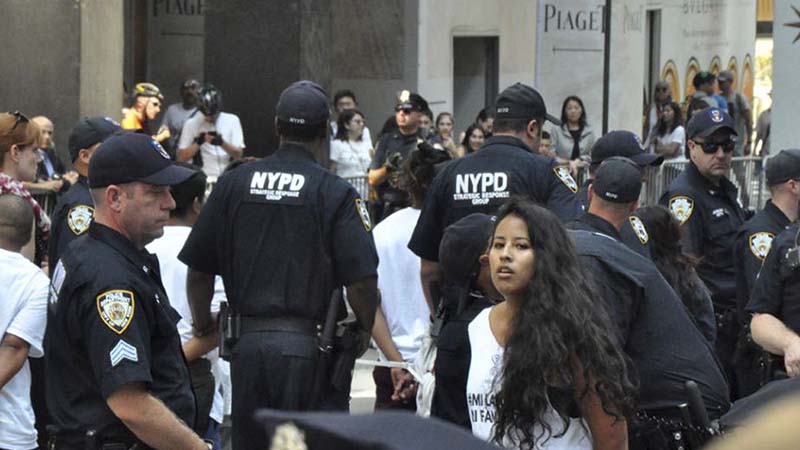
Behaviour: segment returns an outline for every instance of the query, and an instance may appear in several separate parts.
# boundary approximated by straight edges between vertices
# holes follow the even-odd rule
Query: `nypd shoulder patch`
[[[133,292],[126,290],[110,290],[102,293],[96,297],[97,307],[101,320],[113,331],[117,334],[123,334],[130,324],[133,318],[135,310],[135,300]]]
[[[572,176],[567,165],[554,166],[553,170],[558,179],[571,191],[574,193],[578,193],[578,185]]]
[[[359,198],[355,199],[356,210],[359,216],[366,231],[369,232],[372,230],[372,226],[370,217],[366,202]]]
[[[764,261],[771,248],[772,242],[775,236],[773,233],[765,232],[758,232],[750,235],[749,238],[749,246],[752,254],[761,261]]]
[[[693,212],[694,204],[694,200],[686,196],[677,196],[671,198],[669,202],[669,208],[672,214],[679,222],[682,226],[690,218]]]
[[[649,242],[649,235],[647,232],[646,228],[640,218],[636,216],[629,216],[628,220],[632,227],[637,237],[642,244],[645,245]]]
[[[94,209],[93,207],[81,204],[82,205],[77,205],[70,209],[67,215],[67,224],[72,233],[77,236],[82,234],[87,231],[93,220]]]

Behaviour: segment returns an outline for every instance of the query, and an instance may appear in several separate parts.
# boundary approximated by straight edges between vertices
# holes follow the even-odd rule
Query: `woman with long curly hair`
[[[716,337],[716,323],[711,296],[705,284],[699,277],[695,268],[698,263],[698,259],[684,253],[682,249],[680,224],[666,208],[657,205],[639,208],[634,214],[641,219],[650,237],[650,248],[651,258],[661,274],[677,293],[690,313],[695,323],[705,338],[713,344]]]
[[[628,377],[626,360],[612,337],[610,320],[598,301],[591,296],[592,288],[581,271],[575,249],[564,227],[553,213],[528,201],[513,199],[500,209],[488,253],[492,281],[506,301],[480,313],[468,326],[472,356],[467,385],[467,400],[474,434],[509,448],[522,449],[627,449],[627,426],[625,417],[632,412],[634,386]]]

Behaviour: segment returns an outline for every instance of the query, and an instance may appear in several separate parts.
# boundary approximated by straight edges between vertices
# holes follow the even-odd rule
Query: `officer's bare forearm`
[[[372,337],[380,350],[386,357],[390,361],[402,362],[403,358],[392,339],[385,316],[381,307],[379,305],[376,309],[375,319],[372,330]]]
[[[220,147],[227,153],[230,155],[232,159],[240,159],[243,155],[243,149],[227,142],[223,142]]]
[[[202,450],[207,450],[208,448],[204,441],[197,435],[158,399],[153,396],[140,384],[130,384],[124,386],[109,396],[106,402],[112,411],[125,425],[132,432],[142,441],[150,447],[161,450],[183,449]]]
[[[354,312],[358,322],[362,329],[371,333],[375,318],[376,310],[380,304],[377,286],[377,280],[374,276],[356,282],[346,286],[347,290],[347,299]]]
[[[432,261],[421,258],[421,265],[420,274],[423,293],[430,310],[431,314],[435,313],[434,301],[438,301],[439,286],[441,275],[439,265],[437,262]]]
[[[186,360],[189,362],[199,358],[211,351],[218,346],[219,340],[219,335],[217,331],[200,337],[193,337],[183,344],[183,349]]]
[[[193,143],[188,146],[189,147],[178,149],[177,156],[178,161],[182,161],[183,162],[191,160],[200,149],[200,145],[196,143]]]
[[[30,346],[26,341],[10,333],[5,333],[0,344],[0,389],[3,389],[8,382],[16,375],[23,366],[28,356]]]
[[[751,324],[751,331],[754,341],[771,354],[783,355],[786,348],[794,341],[800,339],[796,333],[786,327],[784,323],[771,314],[755,314],[752,319]]]
[[[215,324],[211,312],[211,304],[214,291],[214,275],[204,273],[190,268],[188,269],[186,286],[188,298],[193,320],[193,327],[196,333],[200,332],[213,331]]]
[[[368,182],[370,186],[375,187],[379,185],[385,181],[388,176],[388,172],[385,167],[381,167],[377,169],[370,169],[368,173]]]

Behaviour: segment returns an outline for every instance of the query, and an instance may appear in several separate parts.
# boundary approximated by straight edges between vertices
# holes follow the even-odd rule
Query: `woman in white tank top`
[[[493,282],[506,301],[480,313],[468,326],[472,357],[467,382],[467,399],[473,434],[511,449],[605,449],[627,450],[627,429],[625,416],[632,412],[634,388],[628,377],[624,356],[614,342],[608,316],[591,296],[591,288],[580,270],[577,254],[564,227],[553,213],[526,200],[512,200],[500,210],[488,253],[482,258],[488,258]]]

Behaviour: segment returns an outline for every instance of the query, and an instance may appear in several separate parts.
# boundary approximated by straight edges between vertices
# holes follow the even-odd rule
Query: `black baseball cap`
[[[792,179],[800,179],[800,149],[786,149],[781,151],[767,160],[766,169],[765,169],[767,185],[772,186],[786,182]]]
[[[612,157],[624,157],[630,159],[641,167],[648,166],[657,166],[663,163],[663,156],[652,153],[648,153],[644,150],[642,142],[639,136],[633,132],[622,130],[614,130],[603,136],[595,142],[591,150],[591,164],[598,164]]]
[[[80,150],[88,148],[104,140],[121,130],[120,124],[109,117],[84,117],[73,126],[68,143],[70,155],[73,162],[78,158]]]
[[[706,71],[701,71],[695,75],[693,79],[693,86],[696,88],[708,82],[712,82],[716,80],[716,76],[712,72]]]
[[[193,170],[176,165],[170,160],[169,156],[160,144],[151,137],[140,133],[126,133],[122,132],[110,137],[102,143],[93,156],[89,165],[88,176],[90,188],[104,187],[113,184],[118,185],[137,181],[153,185],[174,185],[182,182],[194,174]]]
[[[403,90],[398,94],[396,108],[397,110],[402,109],[410,109],[421,112],[429,109],[428,103],[420,94],[407,90]]]
[[[533,88],[524,84],[518,82],[502,91],[497,98],[496,102],[495,117],[501,119],[505,118],[512,119],[531,119],[535,117],[543,117],[557,126],[561,126],[561,121],[547,113],[546,106],[541,94]]]
[[[594,194],[610,202],[617,203],[630,203],[635,201],[639,198],[642,186],[640,166],[629,158],[621,157],[611,157],[604,161],[600,166],[593,181],[592,186]]]
[[[276,108],[276,116],[279,121],[295,125],[314,125],[328,122],[330,115],[328,104],[328,95],[322,87],[312,81],[302,80],[292,84],[283,91],[280,96]]]
[[[709,107],[696,112],[686,125],[687,139],[702,138],[706,138],[715,132],[720,129],[729,128],[733,135],[737,135],[735,128],[734,122],[728,113],[721,109],[716,107]]]
[[[441,241],[439,251],[439,263],[442,273],[447,280],[459,286],[467,286],[478,267],[478,258],[486,252],[496,217],[480,213],[474,213],[464,217],[446,228]]]

